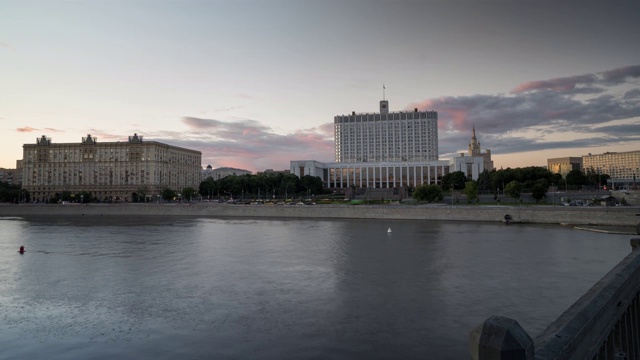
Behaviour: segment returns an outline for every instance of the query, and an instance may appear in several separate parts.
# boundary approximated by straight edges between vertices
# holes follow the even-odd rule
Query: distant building
[[[281,170],[280,170],[267,169],[262,172],[258,172],[258,174],[262,173],[263,174],[271,175],[276,174],[281,174],[286,175],[291,173],[289,169]]]
[[[100,142],[90,135],[83,137],[81,143],[54,143],[44,135],[33,144],[24,144],[22,164],[23,188],[28,190],[33,200],[46,201],[54,197],[60,197],[63,192],[74,194],[81,192],[90,192],[92,196],[102,201],[129,201],[138,196],[152,197],[160,194],[166,187],[178,192],[187,187],[198,188],[200,182],[201,152],[174,146],[154,141],[143,141],[143,137],[135,134],[125,142]]]
[[[564,178],[567,173],[573,170],[579,170],[586,174],[590,173],[599,174],[606,174],[610,176],[608,182],[611,189],[636,188],[640,175],[640,151],[631,151],[627,152],[607,152],[603,154],[590,154],[579,157],[569,157],[549,159],[547,161],[549,171],[561,174]]]
[[[609,184],[609,189],[637,189],[640,172],[640,151],[621,152],[609,152],[602,154],[593,155],[591,154],[582,156],[582,169],[584,173],[590,172],[609,175],[610,177],[607,181]]]
[[[640,151],[631,151],[627,152],[609,152],[602,154],[593,155],[591,154],[582,156],[582,168],[585,173],[591,171],[596,173],[607,174],[613,179],[628,180],[637,178],[640,174]]]
[[[582,170],[582,157],[563,157],[561,158],[557,158],[547,159],[547,169],[552,173],[556,173],[562,175],[563,179],[571,170]]]
[[[343,115],[335,116],[334,121],[335,151],[335,162],[340,163],[426,161],[438,160],[438,115],[436,111],[413,111],[389,112],[389,105],[387,100],[381,100],[380,105],[380,113],[371,113]]]
[[[22,172],[23,168],[22,163],[23,163],[22,159],[16,161],[16,169],[18,180],[17,178],[17,183],[21,185],[22,185],[23,171]]]
[[[307,175],[320,177],[327,188],[391,188],[412,187],[424,184],[439,184],[443,176],[453,171],[463,171],[470,178],[476,179],[484,169],[484,157],[457,157],[447,161],[438,160],[438,138],[437,125],[438,115],[436,111],[427,111],[389,112],[388,100],[381,100],[380,105],[380,113],[341,115],[334,117],[335,145],[335,162],[322,162],[314,160],[296,160],[290,162],[290,172],[299,177]]]
[[[468,148],[468,155],[471,157],[479,157],[483,158],[483,164],[484,170],[490,171],[493,170],[493,162],[491,158],[491,150],[486,148],[486,152],[482,152],[480,143],[477,139],[475,130],[475,126],[473,126],[473,131],[471,141]]]
[[[219,180],[228,176],[238,176],[247,174],[251,174],[251,172],[247,170],[228,167],[224,167],[213,169],[209,164],[206,169],[201,172],[202,176],[202,180],[205,180],[210,177],[215,181]]]
[[[10,169],[0,168],[0,182],[9,183],[7,184],[14,185],[18,185],[20,184],[19,180],[18,171],[17,169]]]

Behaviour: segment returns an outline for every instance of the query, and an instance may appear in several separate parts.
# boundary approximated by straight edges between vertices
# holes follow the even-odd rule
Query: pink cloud
[[[466,124],[468,119],[468,115],[472,108],[455,97],[440,97],[435,99],[426,99],[418,103],[412,104],[404,109],[408,111],[416,108],[421,111],[431,111],[436,110],[438,113],[438,118],[442,120],[446,119],[447,121],[438,121],[438,128],[442,130],[448,130],[451,126],[456,130],[467,130]]]
[[[40,130],[35,128],[30,127],[26,126],[28,127],[17,128],[16,131],[19,132],[32,132]]]

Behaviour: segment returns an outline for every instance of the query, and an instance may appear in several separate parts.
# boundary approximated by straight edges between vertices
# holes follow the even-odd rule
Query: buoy
[[[392,232],[390,228],[389,227],[387,232],[390,233]]]
[[[19,251],[17,251],[21,254],[22,254],[26,251],[25,250],[24,246],[20,246]]]

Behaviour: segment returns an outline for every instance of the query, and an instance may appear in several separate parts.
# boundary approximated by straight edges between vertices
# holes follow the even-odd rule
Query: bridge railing
[[[470,333],[469,348],[472,360],[554,360],[577,359],[609,360],[640,359],[640,239],[631,239],[632,252],[610,271],[534,340],[525,332],[515,320],[493,315]]]

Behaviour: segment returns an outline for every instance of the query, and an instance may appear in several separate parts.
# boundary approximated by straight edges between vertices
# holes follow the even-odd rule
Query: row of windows
[[[385,114],[375,113],[377,114],[361,114],[336,116],[333,121],[336,123],[352,123],[359,122],[382,121],[405,120],[416,120],[420,119],[437,120],[437,112],[433,111],[426,112],[397,112]]]

